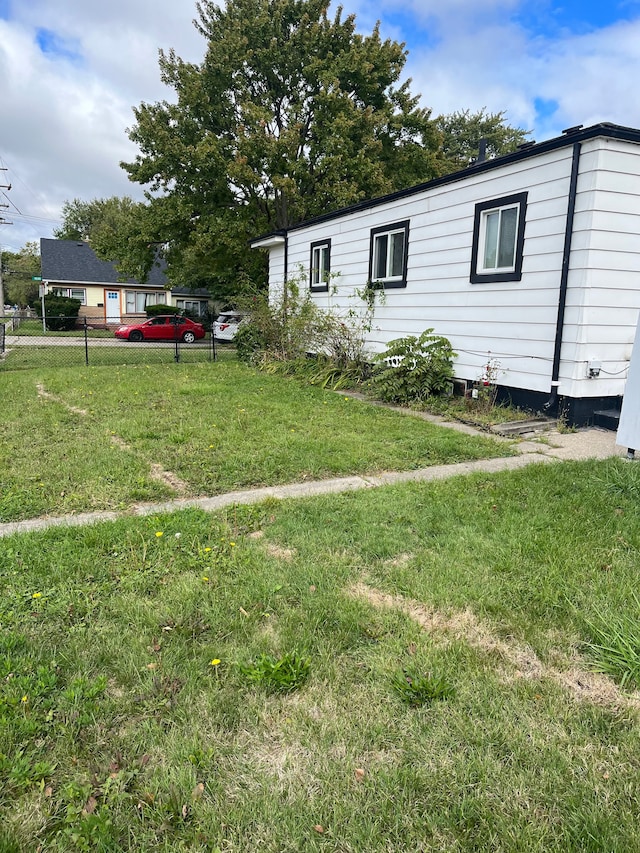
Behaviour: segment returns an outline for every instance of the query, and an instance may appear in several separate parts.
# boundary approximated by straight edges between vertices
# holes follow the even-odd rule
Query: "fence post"
[[[180,356],[178,334],[178,315],[173,314],[172,321],[174,328],[175,354],[174,358],[177,364],[180,360]]]
[[[87,320],[86,316],[83,317],[84,325],[84,331],[85,353],[85,363],[87,367],[89,364],[89,360],[88,337],[88,333]]]
[[[212,324],[211,329],[211,339],[212,359],[214,363],[216,360],[215,333],[214,335],[215,328],[214,324]]]

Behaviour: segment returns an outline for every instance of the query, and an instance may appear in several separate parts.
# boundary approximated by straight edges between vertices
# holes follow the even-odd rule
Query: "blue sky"
[[[71,0],[0,0],[0,79],[2,83],[0,134],[0,165],[9,167],[12,227],[0,227],[0,243],[14,247],[52,233],[65,200],[129,194],[140,198],[140,187],[129,184],[118,162],[132,159],[136,153],[125,132],[133,120],[132,107],[143,101],[152,102],[169,96],[158,79],[157,48],[174,48],[184,60],[201,61],[205,47],[192,24],[196,0],[112,0],[102,3]],[[358,31],[369,34],[379,17],[382,36],[405,42],[409,55],[404,76],[413,78],[411,89],[435,115],[463,109],[505,111],[508,123],[528,129],[538,141],[557,135],[566,127],[605,121],[640,127],[640,100],[634,94],[635,81],[640,80],[640,0],[563,0],[377,0],[343,0],[344,14],[356,13]]]

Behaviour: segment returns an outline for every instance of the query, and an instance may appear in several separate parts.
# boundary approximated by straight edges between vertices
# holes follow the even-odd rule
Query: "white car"
[[[248,321],[248,316],[241,312],[226,312],[219,315],[213,325],[213,335],[216,340],[226,342],[231,342],[235,339],[238,329],[242,323]]]

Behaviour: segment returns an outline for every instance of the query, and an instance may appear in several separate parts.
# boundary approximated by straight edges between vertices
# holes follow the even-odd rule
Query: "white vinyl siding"
[[[372,236],[393,234],[390,223],[411,222],[405,260],[406,286],[388,289],[377,301],[366,343],[371,352],[381,352],[393,338],[420,334],[428,327],[449,338],[456,353],[455,376],[470,380],[478,379],[489,354],[501,363],[500,385],[549,393],[566,225],[573,146],[569,145],[481,171],[471,170],[460,178],[366,206],[288,231],[288,271],[309,267],[311,243],[331,239],[332,292],[311,294],[317,305],[349,317],[349,312],[365,313],[364,288],[383,269],[375,256]],[[559,393],[574,397],[624,394],[625,366],[630,356],[640,303],[640,145],[596,136],[582,143],[569,271]],[[499,200],[527,194],[521,279],[470,282],[476,206],[483,205],[486,212],[516,207],[515,203],[496,204]],[[270,249],[270,285],[272,294],[282,285],[285,265],[283,247]],[[586,364],[592,357],[602,360],[603,369],[598,380],[587,380]],[[487,263],[479,246],[475,270]],[[496,247],[496,264],[509,259]],[[390,271],[387,252],[385,275]],[[523,224],[519,212],[517,230]]]

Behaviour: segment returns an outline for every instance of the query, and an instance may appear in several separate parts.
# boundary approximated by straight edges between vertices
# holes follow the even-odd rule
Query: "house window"
[[[476,204],[475,211],[470,279],[472,283],[511,281],[520,281],[522,276],[522,268],[527,192]]]
[[[311,291],[316,292],[328,291],[329,287],[330,265],[331,239],[311,243],[310,274],[310,287]]]
[[[198,316],[205,316],[207,312],[207,307],[208,303],[206,301],[194,300],[176,299],[176,305],[180,310],[187,311]]]
[[[82,305],[86,305],[86,290],[81,288],[63,288],[57,287],[52,289],[53,295],[76,299],[80,301]]]
[[[150,305],[161,304],[165,304],[166,300],[166,294],[164,291],[160,293],[152,292],[126,291],[126,313],[145,313],[146,307]]]
[[[382,288],[389,288],[406,287],[409,224],[407,220],[398,223],[373,229],[371,232],[369,278],[373,285]]]

